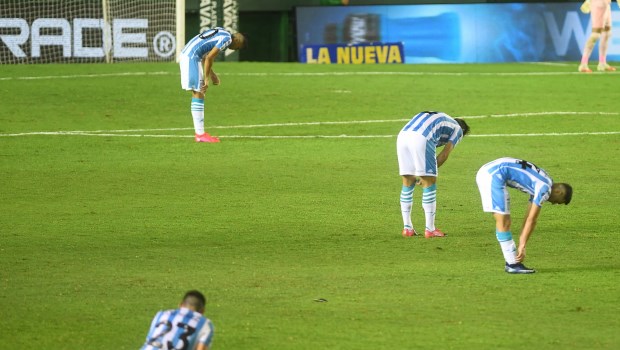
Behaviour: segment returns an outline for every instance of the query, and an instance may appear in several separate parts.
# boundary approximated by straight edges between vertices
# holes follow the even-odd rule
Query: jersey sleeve
[[[455,148],[458,143],[459,143],[463,136],[463,132],[460,126],[455,127],[453,132],[449,139],[447,140],[450,142],[454,145]]]
[[[205,345],[210,348],[213,339],[214,331],[214,327],[213,323],[209,320],[207,318],[207,320],[201,329],[200,329],[198,337],[198,342]]]
[[[225,51],[232,42],[232,38],[228,33],[227,35],[223,35],[218,41],[214,47],[218,48],[221,51]]]
[[[534,195],[530,197],[530,202],[540,207],[541,207],[543,202],[547,201],[549,197],[551,192],[551,188],[547,185],[542,185]]]

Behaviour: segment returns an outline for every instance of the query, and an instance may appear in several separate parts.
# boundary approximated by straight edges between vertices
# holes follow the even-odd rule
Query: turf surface
[[[185,290],[198,289],[208,295],[207,315],[216,325],[213,349],[615,349],[620,348],[620,268],[617,207],[620,142],[620,103],[616,95],[619,74],[576,74],[576,65],[515,64],[483,65],[324,66],[295,64],[219,63],[213,68],[221,75],[222,85],[210,87],[206,101],[207,130],[223,139],[220,144],[193,143],[188,93],[180,89],[178,70],[175,64],[45,65],[0,66],[0,349],[137,349],[143,341],[151,319],[157,310],[175,307]],[[516,276],[503,273],[503,261],[490,215],[482,213],[474,175],[482,164],[503,156],[521,157],[543,167],[556,181],[572,183],[575,192],[571,206],[544,205],[537,228],[528,244],[527,265],[539,270],[535,275]],[[412,115],[423,110],[437,110],[466,118],[472,130],[439,171],[437,226],[450,235],[447,239],[401,238],[400,186],[395,149],[395,135]],[[511,190],[515,237],[521,225],[528,196]],[[419,187],[414,193],[414,226],[423,227]]]

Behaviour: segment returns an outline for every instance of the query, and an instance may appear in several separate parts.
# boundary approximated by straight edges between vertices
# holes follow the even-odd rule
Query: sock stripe
[[[436,201],[436,196],[434,192],[432,193],[424,193],[422,199],[422,203],[432,203]]]
[[[402,188],[400,196],[400,201],[404,203],[411,203],[413,200],[413,194],[415,185],[409,186],[407,186],[403,185]]]
[[[498,241],[501,242],[510,241],[513,239],[512,234],[510,231],[504,232],[496,231],[496,236]]]
[[[192,97],[191,102],[191,111],[204,111],[204,99],[201,99]]]

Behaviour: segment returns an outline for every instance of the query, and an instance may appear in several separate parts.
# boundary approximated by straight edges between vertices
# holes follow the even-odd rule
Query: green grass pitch
[[[206,315],[216,324],[215,349],[620,349],[620,272],[618,214],[620,154],[620,104],[617,73],[578,75],[575,64],[422,65],[335,66],[290,64],[218,63],[213,68],[221,74],[222,86],[211,86],[206,97],[206,129],[222,139],[220,144],[194,143],[188,93],[181,90],[176,64],[60,65],[0,65],[0,349],[139,349],[152,318],[157,310],[176,307],[185,290],[200,289],[208,298]],[[538,226],[528,244],[527,265],[539,270],[534,276],[506,275],[491,216],[482,212],[474,175],[482,164],[502,156],[521,157],[545,168],[556,181],[572,183],[575,192],[571,206],[543,206]],[[400,187],[394,137],[412,115],[423,110],[437,110],[466,118],[472,129],[439,172],[437,226],[450,235],[446,239],[401,238]],[[527,196],[511,189],[515,237],[521,227]],[[413,225],[423,227],[420,188],[414,192]]]

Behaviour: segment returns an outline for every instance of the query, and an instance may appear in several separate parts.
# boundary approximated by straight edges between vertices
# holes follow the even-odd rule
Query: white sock
[[[516,257],[516,253],[517,249],[511,233],[510,231],[506,232],[502,232],[496,231],[496,237],[500,244],[501,249],[505,260],[508,264],[513,264],[517,263]]]
[[[192,98],[191,103],[191,112],[193,120],[195,131],[196,134],[200,135],[205,133],[204,128],[204,99]]]
[[[426,230],[430,231],[434,231],[436,229],[435,224],[436,202],[436,184],[435,184],[423,189],[422,204],[425,213],[426,225]]]
[[[411,217],[411,213],[413,197],[414,185],[409,187],[404,185],[402,187],[400,198],[401,211],[404,225],[404,228],[413,229]]]

